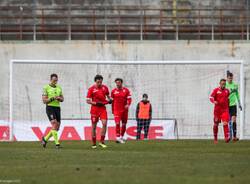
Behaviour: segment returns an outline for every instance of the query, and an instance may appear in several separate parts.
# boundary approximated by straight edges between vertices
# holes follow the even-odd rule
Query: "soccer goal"
[[[176,138],[177,134],[176,129],[178,124],[178,135],[180,139],[208,139],[212,138],[213,113],[213,105],[209,101],[209,95],[213,88],[217,87],[218,83],[221,78],[226,78],[226,71],[229,70],[234,73],[234,81],[239,84],[240,96],[243,108],[238,117],[238,127],[240,139],[244,139],[244,66],[243,61],[236,60],[200,61],[94,61],[60,60],[10,60],[9,108],[9,116],[10,140],[33,140],[34,133],[38,137],[47,131],[49,124],[45,112],[45,105],[41,102],[42,89],[44,85],[49,83],[49,77],[51,73],[57,73],[59,77],[59,83],[62,87],[65,99],[62,105],[62,118],[67,126],[68,132],[61,132],[61,138],[66,140],[72,137],[76,138],[71,140],[87,139],[90,132],[88,132],[89,120],[89,105],[86,104],[85,99],[88,87],[94,83],[93,79],[96,74],[101,74],[104,78],[103,82],[111,89],[115,87],[114,81],[116,77],[124,78],[124,85],[131,90],[133,101],[129,111],[129,128],[127,131],[127,137],[133,139],[136,131],[135,112],[137,103],[139,102],[143,93],[147,93],[153,107],[153,116],[151,132],[152,139],[154,138],[167,139]],[[111,109],[109,106],[108,109],[109,117],[112,118]],[[78,127],[75,132],[74,127]]]

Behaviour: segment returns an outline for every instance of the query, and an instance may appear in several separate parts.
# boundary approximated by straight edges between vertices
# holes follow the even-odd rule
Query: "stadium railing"
[[[0,6],[0,40],[92,40],[131,40],[129,39],[141,40],[199,40],[203,39],[208,40],[224,40],[228,39],[249,40],[249,4],[246,6],[235,6],[227,8],[218,6],[206,8],[202,7],[194,8],[150,8],[142,6],[134,6],[102,7],[98,6],[84,7],[72,5],[44,6],[19,6],[15,5],[7,6]]]

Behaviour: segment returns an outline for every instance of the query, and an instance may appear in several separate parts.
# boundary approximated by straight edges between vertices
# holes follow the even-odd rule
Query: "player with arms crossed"
[[[92,147],[93,149],[97,148],[96,143],[96,127],[99,120],[100,119],[102,123],[101,138],[99,145],[103,148],[105,148],[108,146],[104,143],[107,126],[107,119],[108,119],[105,105],[113,103],[109,96],[109,91],[107,86],[102,84],[104,78],[100,75],[96,75],[94,79],[95,83],[95,84],[91,86],[88,90],[87,97],[87,103],[91,105],[91,110],[90,110],[92,126],[92,140],[93,144]]]
[[[218,87],[213,90],[210,96],[210,101],[215,105],[214,108],[214,123],[213,127],[214,139],[214,143],[217,144],[218,142],[217,136],[218,134],[218,126],[221,121],[223,123],[224,135],[225,141],[227,144],[230,140],[229,135],[228,121],[229,123],[229,94],[230,94],[229,90],[225,88],[226,84],[226,80],[225,79],[221,79]]]
[[[62,88],[57,84],[58,80],[58,78],[57,74],[51,74],[50,79],[50,84],[44,86],[43,91],[42,99],[44,104],[46,104],[46,111],[49,121],[51,122],[52,128],[48,134],[44,137],[42,137],[42,145],[45,149],[47,143],[49,139],[53,136],[56,146],[56,148],[60,148],[60,145],[58,135],[58,131],[60,127],[61,116],[60,103],[64,101],[63,93],[62,92]]]
[[[238,85],[234,82],[233,81],[233,73],[232,73],[229,71],[227,71],[227,77],[226,88],[230,90],[229,101],[229,108],[230,120],[229,124],[230,130],[230,136],[233,129],[233,141],[237,141],[239,140],[236,135],[237,133],[236,116],[237,118],[237,104],[238,102],[239,109],[242,110],[241,104],[240,101],[238,89]]]
[[[119,143],[125,143],[125,141],[123,137],[126,131],[126,126],[128,118],[128,110],[131,103],[132,102],[130,90],[125,87],[123,87],[123,79],[119,78],[117,78],[116,80],[115,78],[116,88],[113,89],[111,93],[111,98],[113,99],[112,110],[113,115],[114,113],[114,118],[116,125],[116,142]],[[120,122],[122,122],[122,126],[120,129]]]

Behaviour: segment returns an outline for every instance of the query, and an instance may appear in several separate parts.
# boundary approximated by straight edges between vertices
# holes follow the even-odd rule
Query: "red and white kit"
[[[222,88],[218,87],[214,89],[210,96],[210,101],[213,103],[217,102],[214,107],[214,120],[217,122],[222,122],[220,121],[227,122],[228,122],[230,117],[229,114],[229,94],[230,94],[229,90],[225,88],[226,89],[220,89]]]
[[[216,87],[212,92],[210,96],[210,101],[215,104],[214,109],[214,125],[213,129],[214,135],[214,140],[217,141],[218,128],[218,124],[221,122],[223,122],[224,135],[226,141],[228,141],[229,137],[228,123],[230,118],[229,111],[229,96],[230,92],[229,90],[225,88],[223,89],[219,87]]]
[[[123,87],[120,89],[116,88],[112,90],[111,95],[112,100],[113,98],[112,111],[113,115],[114,113],[114,117],[116,125],[116,135],[117,137],[124,136],[126,129],[126,125],[128,118],[128,108],[130,105],[132,101],[131,96],[129,89]],[[122,122],[122,127],[120,131],[120,128],[120,122]]]
[[[109,94],[109,91],[107,86],[103,85],[99,87],[98,88],[95,84],[88,89],[87,98],[92,100],[92,102],[100,102],[104,104],[104,106],[91,105],[90,113],[91,115],[91,119],[92,123],[96,123],[100,120],[98,119],[104,120],[108,120],[107,113],[105,105],[109,103],[108,102],[106,98]]]

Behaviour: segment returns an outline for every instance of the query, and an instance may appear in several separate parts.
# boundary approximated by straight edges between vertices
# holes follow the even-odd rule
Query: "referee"
[[[143,127],[144,129],[144,140],[147,140],[148,138],[148,133],[150,124],[152,117],[152,106],[149,100],[148,101],[148,96],[147,94],[143,94],[142,99],[137,105],[136,111],[137,129],[137,134],[136,139],[139,140],[140,140],[141,136],[141,131]]]
[[[44,104],[46,104],[46,113],[50,122],[52,126],[52,128],[48,134],[44,137],[42,137],[42,145],[45,149],[47,143],[49,139],[53,136],[55,142],[56,148],[61,148],[60,145],[58,135],[58,131],[60,127],[61,116],[60,103],[64,101],[64,99],[61,87],[58,84],[57,86],[58,78],[57,74],[51,74],[50,78],[50,82],[49,84],[44,86],[43,91],[42,99]]]

